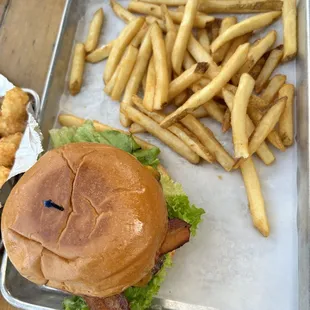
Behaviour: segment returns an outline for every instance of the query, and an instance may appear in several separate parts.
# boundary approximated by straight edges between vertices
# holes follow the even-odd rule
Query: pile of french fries
[[[252,158],[255,153],[267,166],[274,162],[275,156],[269,145],[283,151],[294,143],[293,118],[294,86],[286,83],[286,76],[279,74],[272,76],[273,72],[281,63],[293,59],[297,52],[296,21],[296,0],[273,1],[257,0],[132,0],[126,9],[114,0],[110,0],[110,4],[115,14],[127,24],[116,39],[97,49],[104,16],[102,8],[96,12],[91,23],[86,43],[76,43],[69,85],[72,96],[81,90],[85,62],[95,63],[107,59],[103,78],[105,86],[104,90],[112,99],[120,102],[120,123],[132,133],[149,132],[190,162],[196,164],[202,159],[210,163],[219,163],[227,172],[240,168],[244,181],[254,226],[265,236],[269,235],[269,226],[259,179]],[[234,155],[229,154],[211,131],[199,119],[209,116],[221,124],[223,133],[227,133],[231,129],[234,148]],[[250,44],[253,33],[270,25],[282,16],[283,25],[283,45],[275,46],[277,33],[274,29]],[[208,15],[212,13],[258,13],[238,22],[237,16],[229,16],[221,19]],[[167,107],[173,111],[167,114]]]

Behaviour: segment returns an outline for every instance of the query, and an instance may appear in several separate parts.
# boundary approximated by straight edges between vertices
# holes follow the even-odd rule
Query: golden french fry
[[[266,60],[265,56],[262,56],[257,62],[254,66],[249,72],[249,73],[252,77],[255,81],[256,80],[265,64]]]
[[[169,82],[171,81],[172,73],[172,52],[175,40],[176,40],[177,32],[177,28],[176,28],[168,10],[166,6],[162,4],[161,8],[163,16],[163,19],[165,23],[167,31],[165,39],[166,51],[167,56],[167,60],[168,76]]]
[[[191,68],[185,71],[170,83],[169,86],[168,97],[168,101],[170,101],[183,91],[202,77],[208,68],[208,64],[204,62],[194,64]]]
[[[138,32],[140,30],[144,23],[145,19],[141,17],[140,17],[131,21],[122,31],[117,39],[113,45],[112,49],[105,68],[104,75],[104,80],[106,84],[111,78],[124,52],[126,48],[134,37]]]
[[[256,227],[261,234],[265,237],[269,237],[269,225],[266,213],[265,205],[260,183],[252,158],[249,158],[240,165],[240,169],[242,174],[246,190],[249,204],[249,207],[254,227]]]
[[[58,121],[62,126],[71,127],[75,126],[78,127],[83,125],[86,120],[82,118],[80,118],[70,114],[60,114],[58,117]],[[101,123],[97,121],[93,121],[93,124],[96,130],[97,131],[101,132],[102,131],[111,130],[115,130],[128,135],[131,135],[131,133],[115,128],[109,126]],[[154,147],[155,146],[135,136],[133,136],[134,140],[139,144],[142,149],[149,149]]]
[[[229,109],[230,108],[227,108],[224,114],[222,125],[222,132],[225,133],[231,128],[231,113]]]
[[[155,67],[156,83],[154,99],[153,109],[158,110],[162,109],[163,105],[167,103],[168,99],[168,85],[169,87],[168,77],[167,56],[166,51],[165,44],[162,31],[156,22],[152,27],[151,32],[151,37],[153,52],[154,65]]]
[[[224,119],[224,113],[225,113],[221,108],[219,104],[215,101],[211,99],[206,103],[203,106],[206,111],[208,116],[209,116],[220,123],[222,123]],[[194,115],[193,113],[190,114]]]
[[[172,66],[174,70],[177,74],[180,74],[184,57],[184,56],[191,33],[194,23],[195,16],[197,11],[197,7],[199,2],[198,0],[193,0],[187,2],[184,13],[180,12],[182,14],[184,14],[184,18],[183,18],[179,28],[174,46],[172,53]]]
[[[147,71],[148,62],[151,57],[152,53],[152,48],[150,32],[148,32],[145,37],[142,43],[138,53],[137,60],[133,69],[126,87],[122,102],[121,103],[121,107],[127,104],[131,104],[132,95],[136,94],[138,92],[140,84],[142,80],[144,75]],[[121,123],[124,127],[128,127],[131,122],[124,114],[120,112],[120,119]]]
[[[101,61],[108,57],[110,53],[113,46],[114,40],[104,45],[99,48],[95,49],[93,52],[89,53],[86,57],[86,61],[92,63],[96,63]]]
[[[195,117],[189,114],[180,121],[185,126],[192,132],[194,132],[203,145],[213,154],[218,162],[226,171],[230,171],[233,167],[234,163],[233,159],[227,152],[215,137],[212,131],[199,122]]]
[[[258,125],[255,130],[249,142],[249,152],[250,156],[257,151],[257,149],[266,138],[273,129],[278,122],[280,118],[280,117],[284,110],[286,105],[287,97],[283,97],[279,99],[278,99],[276,103],[271,107],[263,117]]]
[[[184,104],[189,97],[188,92],[188,90],[185,90],[182,92],[174,98],[174,105],[179,106],[183,104]]]
[[[185,128],[180,124],[175,124],[167,129],[178,137],[191,149],[198,155],[207,161],[211,163],[215,161],[215,157],[200,143],[197,137]],[[165,117],[165,115],[159,112],[151,112],[147,110],[143,107],[142,100],[137,96],[133,96],[133,100],[134,104],[138,107],[141,112],[152,118],[155,122],[160,123]]]
[[[135,19],[137,17],[131,13],[117,2],[114,0],[110,0],[110,4],[116,16],[117,16],[121,19],[126,23],[128,23]]]
[[[283,51],[281,46],[272,50],[269,55],[261,71],[256,80],[255,87],[255,92],[260,93],[263,89],[267,83],[271,75],[278,65],[282,59],[283,55]]]
[[[129,132],[133,134],[142,133],[146,132],[146,130],[140,125],[136,123],[132,123],[130,126]]]
[[[138,48],[143,40],[145,36],[149,29],[149,26],[147,22],[145,22],[140,29],[136,35],[131,42],[131,45]]]
[[[80,92],[81,86],[82,86],[84,69],[85,65],[85,57],[86,53],[85,51],[84,44],[80,43],[75,44],[74,52],[70,76],[69,85],[69,90],[71,94],[71,95],[75,95]]]
[[[224,58],[230,47],[232,43],[232,41],[230,41],[226,43],[214,53],[213,54],[213,58],[216,63],[220,63]],[[236,24],[237,22],[237,18],[233,16],[234,17],[227,17],[223,18],[220,29],[219,34],[219,35],[223,33],[232,26]]]
[[[238,47],[243,44],[248,42],[252,34],[253,33],[249,32],[233,40],[231,45],[226,54],[224,59],[221,64],[222,66],[226,64],[230,58],[235,52]]]
[[[231,122],[235,155],[236,159],[241,157],[246,158],[249,158],[248,137],[246,130],[246,123],[247,109],[250,96],[254,88],[255,81],[250,75],[245,73],[241,76],[239,85],[236,94],[234,98],[233,109],[231,113]]]
[[[268,134],[267,139],[273,146],[283,152],[286,150],[286,149],[278,132],[277,129],[274,129]],[[248,111],[247,111],[249,116],[255,125],[256,126],[258,126],[260,122],[264,115],[260,110],[255,108],[256,107],[248,107]]]
[[[198,29],[197,36],[199,42],[206,51],[210,54],[210,42],[207,30],[205,29]]]
[[[212,22],[211,27],[211,42],[215,41],[215,39],[219,36],[220,28],[222,20],[218,18],[217,18]]]
[[[198,118],[203,118],[208,116],[208,114],[206,110],[203,106],[201,106],[189,114],[193,115],[195,118],[200,119]]]
[[[188,43],[187,48],[189,52],[197,62],[206,62],[209,64],[209,68],[206,73],[206,77],[207,76],[212,79],[216,77],[219,73],[220,69],[214,61],[212,57],[202,46],[195,38],[193,35],[190,35]],[[186,54],[185,53],[184,57],[184,61],[186,56]],[[184,62],[183,65],[185,65]]]
[[[129,79],[137,58],[138,53],[138,49],[135,47],[131,45],[129,45],[119,65],[120,69],[119,73],[118,74],[111,94],[111,98],[114,100],[120,100],[122,94],[126,86]]]
[[[128,6],[128,11],[153,16],[161,19],[162,15],[160,7],[160,6],[153,4],[145,3],[137,1],[131,1]],[[196,27],[201,28],[205,28],[207,24],[213,21],[214,17],[206,15],[207,14],[197,14],[195,13],[193,17],[193,26]],[[182,22],[184,14],[183,12],[173,11],[169,11],[170,15],[174,22],[178,24],[182,24]]]
[[[186,70],[193,66],[193,65],[197,63],[196,62],[192,56],[190,55],[188,51],[185,51],[184,57],[183,64],[184,69]],[[197,62],[199,62],[198,60]]]
[[[146,82],[145,90],[144,94],[143,103],[144,106],[147,110],[152,111],[153,109],[155,92],[156,82],[156,76],[154,62],[153,56],[149,63],[148,68]]]
[[[208,0],[202,2],[199,7],[199,10],[206,13],[247,13],[263,12],[276,11],[282,11],[282,1],[273,0],[269,1],[263,0],[228,0],[230,1],[224,0]]]
[[[275,158],[273,154],[265,142],[263,142],[259,147],[256,152],[256,153],[260,158],[266,165],[270,165],[273,161],[274,162]],[[224,97],[224,99],[231,113],[232,109],[233,111],[234,96],[232,93],[224,89],[223,91]],[[246,132],[249,139],[255,129],[254,123],[253,122],[247,114],[246,119]]]
[[[249,44],[247,43],[240,46],[235,53],[222,69],[218,75],[205,87],[201,90],[197,92],[187,100],[187,102],[180,107],[175,111],[166,117],[164,121],[160,124],[163,128],[168,127],[175,122],[186,115],[188,112],[192,111],[213,98],[226,84],[231,78],[240,68],[244,63],[246,61],[249,49]]]
[[[285,84],[286,80],[286,76],[284,75],[275,75],[269,82],[267,86],[261,95],[261,98],[270,104],[276,97],[281,87]]]
[[[88,54],[89,53],[96,49],[98,43],[103,21],[104,16],[102,8],[101,8],[96,11],[92,20],[90,26],[87,38],[85,44],[85,50]]]
[[[238,72],[232,79],[232,81],[234,85],[238,85],[239,81],[240,78],[243,73],[248,73],[254,66],[258,61],[272,46],[275,42],[277,37],[277,35],[276,31],[272,30],[263,38],[255,45],[251,47],[251,48],[248,55],[248,59]]]
[[[264,27],[269,25],[275,21],[275,20],[281,16],[281,12],[275,11],[259,14],[242,21],[235,25],[231,27],[217,38],[211,45],[211,49],[212,53],[216,52],[218,49],[226,43],[236,38],[245,34]]]
[[[115,85],[116,80],[119,74],[121,69],[121,65],[124,58],[125,57],[123,57],[120,63],[116,69],[114,73],[109,81],[105,86],[104,88],[104,92],[110,96],[111,96],[113,89]]]
[[[283,30],[284,36],[283,40],[284,44],[284,50],[283,61],[288,61],[292,59],[296,56],[297,52],[297,1],[295,0],[285,0],[283,3],[283,18],[282,16],[283,24]]]
[[[196,164],[199,162],[199,156],[195,153],[181,140],[173,134],[168,130],[161,128],[159,124],[151,119],[151,118],[142,113],[133,107],[129,105],[122,112],[127,114],[127,115],[133,122],[137,123],[146,129],[150,133],[166,144],[171,148],[177,153],[186,159],[190,162]]]
[[[279,123],[279,133],[284,145],[286,146],[290,146],[293,144],[294,140],[294,129],[293,116],[294,94],[294,85],[290,84],[286,84],[280,89],[279,93],[279,97],[287,96],[287,100],[285,108],[283,113],[280,118]]]
[[[164,22],[160,19],[153,16],[146,16],[146,23],[149,25],[151,25],[155,23],[156,22],[162,30],[163,32],[167,32],[166,26]]]

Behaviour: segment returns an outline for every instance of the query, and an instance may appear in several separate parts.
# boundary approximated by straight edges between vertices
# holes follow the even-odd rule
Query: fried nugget
[[[11,119],[4,118],[0,116],[0,136],[2,137],[6,137],[12,135],[16,133],[20,133],[24,132],[26,126],[26,122],[24,121],[11,120]]]
[[[0,166],[0,190],[1,188],[6,181],[9,175],[10,171],[10,169],[6,167],[2,166]]]
[[[22,138],[22,133],[16,133],[14,134],[0,139],[0,166],[10,167],[14,164],[15,154],[19,146],[20,142]]]
[[[6,92],[6,93],[2,103],[1,114],[4,119],[10,119],[11,121],[15,120],[18,121],[25,121],[27,118],[26,106],[29,101],[29,97],[28,96],[22,89],[16,87]]]

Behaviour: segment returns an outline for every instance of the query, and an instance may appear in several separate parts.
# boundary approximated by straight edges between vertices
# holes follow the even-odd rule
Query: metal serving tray
[[[309,292],[310,288],[309,217],[309,114],[310,93],[309,91],[310,71],[310,5],[308,0],[299,0],[299,52],[296,65],[297,107],[296,124],[298,149],[297,154],[298,165],[297,170],[297,179],[298,187],[296,195],[297,199],[297,226],[296,257],[296,271],[292,273],[292,278],[286,280],[291,283],[291,289],[296,291],[296,296],[290,304],[283,306],[277,305],[271,308],[261,307],[265,310],[298,310],[310,310],[310,303]],[[42,131],[45,138],[43,147],[47,148],[49,143],[48,133],[49,129],[53,128],[59,111],[59,103],[62,97],[67,91],[65,82],[73,46],[79,22],[84,16],[89,4],[107,5],[107,0],[67,0],[65,6],[44,90],[39,117]],[[46,310],[56,310],[61,309],[61,303],[66,294],[57,290],[35,285],[20,276],[4,254],[1,270],[1,291],[5,299],[17,308],[33,310],[39,309]],[[170,300],[169,295],[154,300],[154,309],[173,310],[214,310],[218,309],[225,310],[230,310],[230,307],[212,307],[212,303],[204,306],[196,306],[194,292],[190,302],[185,303],[181,302],[182,298]],[[232,308],[240,310],[252,310],[253,307],[245,307],[247,298],[259,302],[259,298],[273,298],[268,291],[265,297],[261,290],[259,297],[255,294],[251,295],[244,294],[239,306]],[[224,300],[229,298],[220,291],[216,291],[216,289],[205,286],[205,295],[215,293]],[[228,252],[233,251],[233,247],[239,244],[226,244],[215,240],[214,245],[220,247],[232,246],[226,249]],[[217,269],[212,273],[202,273],[202,277],[217,277]],[[241,259],[240,265],[250,263],[243,259],[242,255],[234,258],[234,262]],[[203,241],[205,236],[200,236],[200,240],[194,239],[193,246],[199,242]],[[256,247],[256,243],[247,248],[246,242],[252,239],[246,239],[245,248],[251,250]],[[280,263],[282,257],[277,256],[274,261]],[[212,254],[214,248],[210,246],[207,250]],[[263,239],[253,239],[262,242],[269,242]],[[281,196],[281,190],[277,190],[276,194]],[[277,292],[277,301],[282,292]],[[254,232],[247,230],[247,234],[254,234]],[[288,271],[283,267],[283,274]],[[168,153],[168,161],[172,159]],[[223,269],[227,266],[219,264]],[[178,283],[174,287],[179,288]],[[119,31],[116,26],[115,32]]]

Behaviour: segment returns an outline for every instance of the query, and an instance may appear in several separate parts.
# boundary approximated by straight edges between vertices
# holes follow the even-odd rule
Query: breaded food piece
[[[0,166],[10,167],[14,164],[15,154],[19,146],[20,142],[22,138],[22,133],[16,133],[14,134],[0,139]]]
[[[26,126],[27,115],[26,106],[29,101],[29,97],[24,91],[19,88],[14,88],[7,92],[3,100],[1,109],[0,124],[0,136],[5,137],[14,134],[18,132],[23,132]]]
[[[6,167],[2,166],[0,166],[0,190],[1,188],[6,181],[9,175],[10,171],[10,169]]]
[[[29,101],[29,97],[28,96],[22,89],[16,87],[6,92],[5,96],[3,100],[1,111],[1,116],[5,119],[16,120],[21,121],[25,121],[27,118],[26,106]]]

